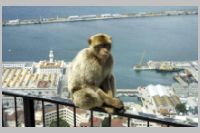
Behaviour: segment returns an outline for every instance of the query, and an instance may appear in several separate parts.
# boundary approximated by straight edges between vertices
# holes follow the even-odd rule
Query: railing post
[[[43,122],[43,127],[47,126],[46,125],[45,120],[45,111],[44,100],[42,100],[42,110]]]
[[[5,127],[4,120],[4,111],[3,102],[2,104],[2,127]]]
[[[24,111],[24,117],[25,127],[35,127],[35,121],[34,110],[35,112],[34,107],[34,100],[26,97],[23,97]]]
[[[111,127],[112,123],[112,117],[109,113],[108,120],[109,121],[108,124],[109,122],[109,127]]]
[[[91,109],[90,114],[91,115],[90,118],[91,124],[90,124],[92,128],[93,126],[93,111]]]
[[[151,126],[148,124],[150,124],[148,119],[147,123],[147,127]]]
[[[16,127],[18,127],[18,119],[17,106],[17,99],[18,98],[14,97],[14,103],[15,113],[15,117]]]
[[[60,113],[59,110],[59,104],[56,104],[57,116],[57,127],[60,127],[60,123],[59,114]]]
[[[128,117],[128,121],[127,126],[130,127],[130,117]]]
[[[74,122],[74,127],[76,127],[76,107],[73,107],[73,114],[74,120],[73,118]]]

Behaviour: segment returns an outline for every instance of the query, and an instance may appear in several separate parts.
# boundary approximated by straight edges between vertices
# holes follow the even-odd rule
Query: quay
[[[160,71],[171,72],[178,71],[190,68],[195,67],[195,71],[196,70],[196,66],[192,65],[195,64],[197,64],[197,61],[150,61],[152,60],[148,61],[149,62],[141,64],[137,64],[133,66],[133,69],[137,71],[144,70],[155,70]],[[193,68],[192,70],[194,71]]]
[[[198,83],[198,61],[151,61],[151,60],[146,63],[140,64],[142,63],[133,66],[133,69],[136,71],[150,70],[154,70],[160,72],[179,72],[174,75],[173,79],[179,83],[183,86],[187,86],[191,83],[193,82]]]
[[[117,96],[120,96],[118,97],[122,96],[126,96],[135,97],[133,96],[137,97],[140,97],[139,93],[137,89],[117,89],[116,92]]]
[[[188,86],[188,84],[184,81],[182,80],[184,79],[180,79],[182,78],[178,75],[176,75],[175,74],[174,79],[178,82],[183,86]]]
[[[58,17],[58,16],[55,18],[41,18],[41,17],[38,19],[26,19],[20,20],[22,19],[9,20],[3,21],[3,26],[10,26],[23,25],[36,24],[40,24],[57,23],[69,22],[82,21],[93,21],[98,20],[115,19],[130,18],[147,17],[165,16],[185,15],[197,15],[198,13],[198,11],[196,10],[184,10],[182,11],[168,11],[154,12],[150,12],[130,13],[114,14],[106,13],[108,14],[92,15],[88,15],[74,16]]]

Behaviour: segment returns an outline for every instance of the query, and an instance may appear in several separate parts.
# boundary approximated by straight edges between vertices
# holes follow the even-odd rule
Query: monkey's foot
[[[123,107],[119,109],[115,108],[114,111],[114,112],[119,113],[124,113],[126,111],[124,107]]]
[[[113,98],[112,102],[112,106],[118,109],[120,109],[124,108],[124,105],[122,101],[116,98]]]
[[[116,111],[115,110],[114,108],[107,107],[103,107],[103,108],[107,113],[112,114]]]
[[[110,114],[119,113],[124,113],[125,111],[124,107],[120,108],[120,109],[109,107],[103,107],[103,108],[106,112]]]

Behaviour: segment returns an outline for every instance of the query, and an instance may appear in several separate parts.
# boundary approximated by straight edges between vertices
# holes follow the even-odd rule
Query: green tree
[[[110,127],[109,120],[108,116],[107,118],[106,116],[102,122],[102,127]]]
[[[68,121],[63,120],[65,119],[59,118],[59,127],[69,127],[70,125],[66,122]],[[51,127],[57,127],[57,118],[56,120],[52,120],[50,126]]]
[[[178,113],[182,112],[180,113],[186,113],[187,112],[185,104],[181,103],[179,104],[177,104],[175,108]]]

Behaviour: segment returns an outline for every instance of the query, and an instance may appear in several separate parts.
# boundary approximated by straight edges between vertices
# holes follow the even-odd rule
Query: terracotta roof
[[[9,113],[8,112],[4,112],[4,120],[11,121],[15,121],[15,111],[13,111],[13,113],[9,115]],[[23,118],[25,117],[23,116],[24,114],[23,110],[19,110],[17,111],[18,117],[18,121],[20,121],[21,122],[25,120]]]
[[[60,68],[62,64],[62,62],[60,61],[56,61],[52,63],[51,63],[47,61],[41,61],[40,64],[40,68]]]
[[[112,119],[111,126],[114,127],[123,127],[123,121],[124,120],[120,119],[114,118],[116,119]]]
[[[87,112],[88,111],[83,109],[77,108],[76,109],[76,113],[79,114],[86,114]],[[73,111],[73,108],[71,107],[66,107],[69,109],[72,111]]]
[[[100,127],[102,123],[102,119],[95,117],[93,117],[93,126],[96,127]],[[90,127],[91,125],[91,121],[87,122],[81,122],[80,125],[82,127]]]
[[[48,81],[41,81],[43,80],[39,81],[37,87],[40,88],[48,88],[50,84],[50,82]]]
[[[160,113],[163,115],[168,115],[169,113],[170,112],[166,109],[160,109]]]
[[[93,126],[98,127],[100,127],[102,122],[102,119],[94,117],[93,118]]]

